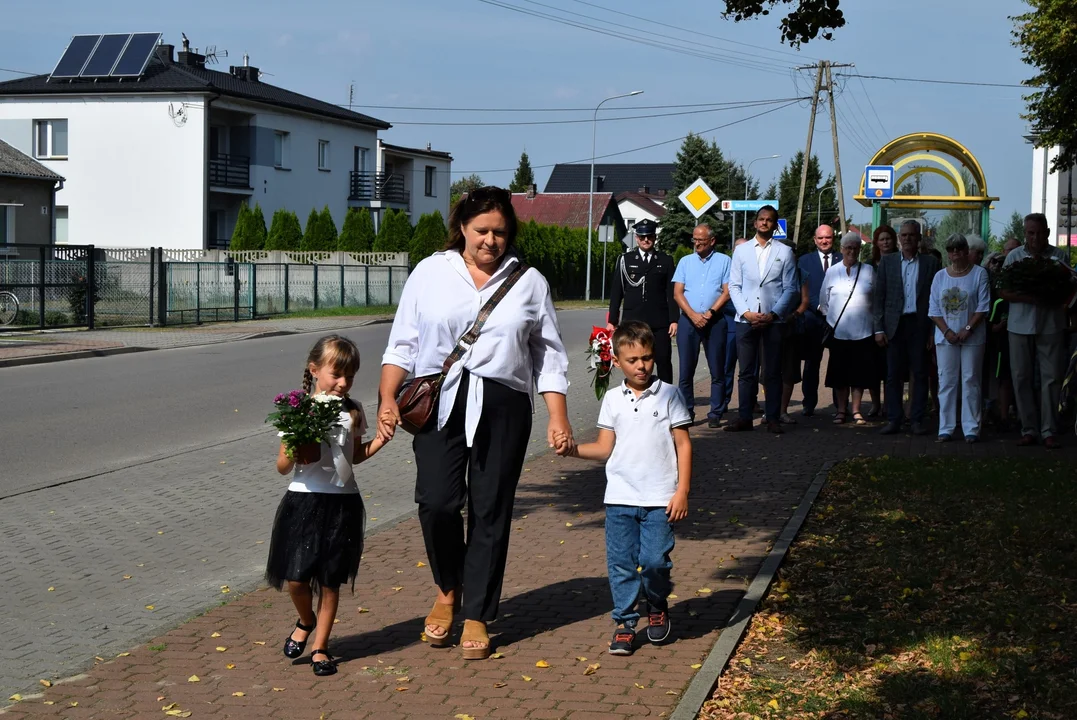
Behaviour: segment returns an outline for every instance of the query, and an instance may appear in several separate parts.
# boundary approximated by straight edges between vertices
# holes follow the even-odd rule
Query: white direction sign
[[[865,196],[870,199],[889,199],[893,197],[894,189],[894,166],[867,166],[865,172]]]
[[[719,200],[717,194],[712,191],[702,178],[698,178],[680,194],[679,199],[697,220],[701,216]]]

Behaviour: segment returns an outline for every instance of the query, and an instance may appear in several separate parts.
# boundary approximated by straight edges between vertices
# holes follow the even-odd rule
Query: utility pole
[[[826,61],[825,66],[831,121],[831,127],[834,157],[836,192],[840,217],[840,222],[842,234],[846,233],[846,219],[840,161],[836,114],[834,96],[834,90],[831,70],[833,66],[832,62]],[[840,65],[837,67],[847,67],[851,65]]]
[[[792,239],[792,244],[795,249],[798,240],[802,217],[808,170],[811,154],[814,128],[825,65],[827,61],[819,61],[815,86],[813,93],[810,118],[805,151],[802,166],[801,179]],[[799,70],[808,68],[796,68]]]

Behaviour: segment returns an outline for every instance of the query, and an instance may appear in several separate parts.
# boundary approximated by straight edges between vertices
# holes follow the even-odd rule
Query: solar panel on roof
[[[130,34],[108,34],[103,36],[81,72],[81,77],[108,77],[130,38]]]
[[[49,78],[75,78],[79,76],[88,59],[100,40],[101,35],[78,35],[73,37],[60,60]]]
[[[131,38],[111,73],[111,77],[140,77],[147,66],[161,36],[161,33],[134,33]]]

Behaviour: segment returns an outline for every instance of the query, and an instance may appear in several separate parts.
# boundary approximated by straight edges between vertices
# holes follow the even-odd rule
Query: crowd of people
[[[1000,434],[1019,428],[1019,446],[1060,447],[1059,399],[1075,328],[1066,308],[999,286],[1001,268],[1032,256],[1069,264],[1066,252],[1049,244],[1050,228],[1043,214],[1030,214],[1024,221],[1024,242],[1008,238],[1001,251],[989,253],[982,237],[956,233],[945,239],[945,256],[927,240],[917,219],[875,228],[868,253],[862,235],[854,230],[839,238],[830,225],[819,225],[814,234],[815,249],[795,258],[791,247],[773,239],[779,213],[768,205],[756,212],[754,238],[735,240],[732,258],[717,251],[712,228],[702,223],[693,232],[693,254],[683,257],[671,272],[671,257],[655,249],[656,224],[646,219],[635,226],[639,247],[624,254],[615,271],[609,314],[611,330],[621,318],[647,322],[655,333],[676,338],[681,393],[694,420],[695,401],[692,383],[701,347],[710,370],[711,388],[707,424],[733,432],[752,431],[761,387],[763,426],[776,435],[798,422],[788,409],[797,383],[802,390],[801,416],[814,416],[819,405],[820,370],[827,355],[824,387],[831,389],[834,424],[881,425],[881,434],[935,434],[938,442],[949,442],[959,435],[969,444],[979,442],[987,424]],[[735,380],[740,398],[737,418],[725,421]],[[658,355],[659,376],[672,377],[671,354]]]
[[[635,225],[639,246],[619,257],[608,318],[612,361],[624,377],[602,397],[596,442],[576,444],[567,408],[568,359],[547,280],[515,251],[517,220],[508,191],[491,187],[471,191],[453,206],[447,247],[418,263],[404,287],[384,354],[374,437],[366,442],[367,422],[361,406],[348,398],[361,359],[355,343],[336,335],[319,339],[305,360],[302,391],[316,402],[341,402],[338,421],[322,441],[291,448],[287,432],[275,454],[278,473],[292,476],[274,523],[265,577],[275,587],[288,590],[299,617],[283,644],[283,655],[296,660],[311,643],[310,666],[318,677],[337,672],[329,644],[343,584],[354,584],[362,554],[366,512],[353,466],[371,458],[403,428],[413,435],[419,524],[433,581],[433,605],[422,635],[431,648],[452,646],[457,619],[464,621],[456,643],[464,660],[483,660],[492,654],[487,625],[497,617],[508,553],[514,500],[532,429],[534,393],[541,394],[549,415],[546,438],[558,455],[603,462],[606,475],[606,555],[615,628],[607,650],[616,656],[633,653],[638,631],[654,644],[674,638],[669,610],[675,523],[688,516],[692,466],[691,426],[696,422],[693,380],[701,348],[711,374],[707,425],[719,428],[730,405],[735,369],[740,365],[738,417],[723,423],[728,432],[751,432],[761,383],[765,427],[774,434],[797,422],[789,413],[796,383],[803,383],[803,417],[819,410],[819,376],[825,349],[830,349],[824,384],[834,393],[834,423],[866,423],[886,411],[885,433],[927,433],[928,397],[938,404],[938,440],[949,441],[960,425],[966,443],[979,441],[986,386],[1004,423],[1014,401],[1023,445],[1059,446],[1058,404],[1068,333],[1066,310],[1012,289],[994,291],[991,274],[1026,257],[1068,260],[1048,244],[1049,229],[1042,214],[1026,217],[1024,246],[1009,242],[1006,256],[984,254],[983,240],[955,234],[946,240],[947,265],[925,247],[916,221],[874,230],[872,260],[864,261],[861,235],[848,232],[835,243],[835,230],[824,224],[815,231],[815,249],[797,259],[790,247],[774,239],[778,212],[766,205],[755,215],[755,237],[737,241],[731,257],[716,251],[713,230],[703,223],[693,230],[694,252],[677,262],[655,248],[657,229],[651,220]],[[675,338],[681,381],[673,386],[672,347]],[[865,390],[873,406],[864,413]]]

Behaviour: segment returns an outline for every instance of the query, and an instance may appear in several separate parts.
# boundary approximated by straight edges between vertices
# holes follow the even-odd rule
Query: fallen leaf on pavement
[[[645,689],[644,686],[638,683],[634,683],[634,686],[639,689]]]
[[[472,716],[465,714],[461,714],[454,715],[454,720],[475,720]]]
[[[497,652],[499,653],[494,653],[489,657],[492,659],[499,659],[503,657],[502,653]]]
[[[219,652],[225,652],[228,648],[224,646],[218,646],[214,649]]]
[[[253,645],[254,644],[262,646],[266,645],[265,641],[253,641]]]
[[[22,696],[20,694],[16,693],[9,697],[9,700],[16,702],[20,702],[22,700]]]
[[[367,608],[360,606],[357,610],[358,613],[367,613],[371,611]]]
[[[771,699],[767,704],[767,706],[775,710],[778,710],[780,706],[779,705],[778,701],[775,699]]]
[[[123,579],[126,580],[132,579],[132,576],[130,575],[123,575]]]
[[[702,666],[702,664],[698,663],[694,664],[693,663],[690,667],[693,669],[700,669]]]
[[[119,658],[122,657],[126,657],[130,655],[130,653],[128,652],[122,652],[124,653],[120,653],[115,657]]]
[[[196,675],[193,675],[189,677],[187,681],[190,683],[195,683],[200,682],[200,678]]]
[[[424,563],[420,561],[416,563],[416,567],[425,567],[425,563]]]
[[[532,680],[532,678],[530,676],[522,675],[522,679],[526,682],[531,682]]]
[[[52,686],[52,682],[46,679],[42,679],[38,681],[40,682],[39,683],[46,688],[48,688]]]
[[[146,610],[150,610],[151,611],[155,609],[155,606],[151,604],[152,605],[146,605],[145,608]]]
[[[550,667],[549,663],[545,660],[540,660],[536,662],[535,666],[539,668],[548,668]]]
[[[595,664],[588,665],[585,669],[583,674],[587,676],[592,675],[600,668],[600,663],[593,663]]]
[[[231,670],[236,668],[235,664],[230,663],[226,665],[226,669]]]
[[[399,591],[403,589],[403,587],[401,586],[395,586],[391,588],[394,591]]]
[[[245,693],[241,691],[237,691],[232,693],[232,696],[237,697],[244,697]]]
[[[271,689],[275,692],[281,692],[285,690],[285,688],[279,687],[274,687]]]
[[[574,659],[579,662],[584,662],[588,659],[586,657],[582,656],[578,656]]]
[[[177,709],[166,712],[166,715],[183,718],[188,718],[192,715],[191,711],[184,711]]]
[[[666,691],[665,695],[677,695],[677,692],[673,690]]]
[[[507,683],[501,682],[495,682],[493,686],[495,688],[500,688],[504,687],[508,684]]]
[[[48,592],[52,592],[55,591],[55,587],[51,586],[47,589]]]
[[[171,704],[161,707],[162,711],[168,711],[174,709],[178,707],[178,703],[169,703]]]
[[[401,686],[396,688],[396,691],[405,691],[409,689],[405,686]]]

